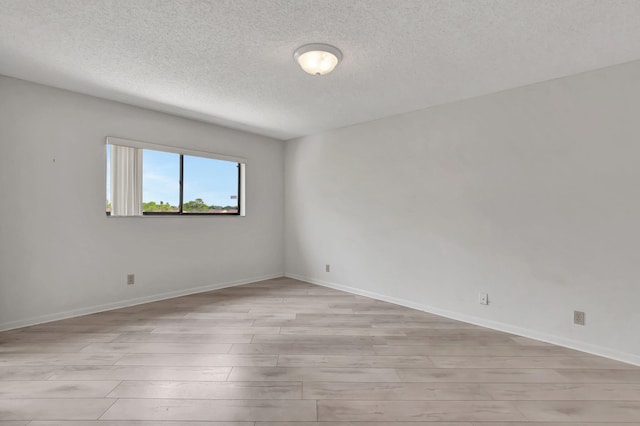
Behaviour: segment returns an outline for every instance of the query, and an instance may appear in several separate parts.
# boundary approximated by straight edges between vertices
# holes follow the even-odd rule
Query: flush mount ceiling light
[[[337,48],[330,45],[319,43],[314,43],[301,46],[294,53],[294,59],[305,72],[314,75],[324,75],[330,73],[336,66],[342,58],[342,52]]]

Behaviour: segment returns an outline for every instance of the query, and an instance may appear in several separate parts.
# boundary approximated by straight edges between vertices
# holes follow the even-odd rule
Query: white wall
[[[283,142],[250,134],[0,76],[0,330],[130,303],[226,285],[283,276]],[[108,218],[105,214],[105,139],[108,135],[204,150],[247,158],[247,217],[172,217]],[[126,286],[127,273],[136,273],[136,285]]]
[[[640,61],[576,76],[565,78],[289,141],[285,153],[286,275],[364,294],[640,364],[640,119]],[[573,309],[586,311],[586,327],[572,325]],[[489,292],[490,306],[479,305],[478,292]],[[326,263],[331,264],[331,273],[323,271]]]

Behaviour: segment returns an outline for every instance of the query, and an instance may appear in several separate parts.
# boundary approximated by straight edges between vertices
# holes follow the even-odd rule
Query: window
[[[227,161],[184,155],[183,160],[183,184],[182,191],[184,200],[190,200],[183,203],[183,213],[198,213],[239,214],[238,198],[239,192],[239,170],[240,164]]]
[[[180,213],[180,154],[144,149],[142,153],[142,213]]]
[[[144,142],[130,141],[109,137],[107,141],[107,197],[106,214],[112,216],[175,215],[244,215],[243,200],[244,184],[243,180],[245,163],[236,158],[214,154],[157,145]]]

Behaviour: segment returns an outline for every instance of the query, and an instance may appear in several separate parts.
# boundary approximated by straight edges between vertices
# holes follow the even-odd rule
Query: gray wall
[[[250,134],[0,76],[0,203],[0,329],[7,328],[210,288],[279,276],[283,275],[283,142]],[[108,218],[105,214],[105,139],[108,135],[203,150],[247,158],[247,217],[170,217]],[[136,273],[136,285],[126,286],[127,273]]]
[[[519,333],[640,364],[640,188],[640,83],[640,61],[350,127],[287,142],[285,157],[286,273],[290,276],[369,295],[488,326]],[[586,327],[573,326],[573,309],[586,311]],[[490,306],[478,304],[478,292],[489,292]],[[332,272],[325,272],[325,264],[331,264]]]

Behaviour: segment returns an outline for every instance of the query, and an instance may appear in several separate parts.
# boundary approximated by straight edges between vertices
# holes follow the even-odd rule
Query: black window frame
[[[142,212],[143,216],[241,216],[241,184],[241,163],[236,162],[238,178],[237,198],[238,204],[237,212],[233,213],[210,213],[212,212],[201,213],[183,212],[183,200],[184,160],[184,154],[180,153],[180,165],[179,188],[179,212]],[[229,161],[219,159],[193,155],[189,155],[193,157],[204,158],[220,161]]]

